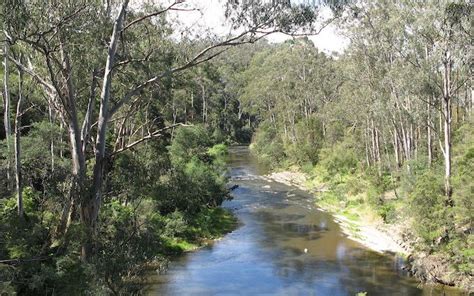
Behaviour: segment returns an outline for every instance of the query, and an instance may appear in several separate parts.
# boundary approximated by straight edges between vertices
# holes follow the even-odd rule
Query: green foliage
[[[93,281],[87,280],[92,274],[88,267],[82,264],[77,253],[66,251],[48,246],[50,231],[56,227],[58,213],[54,213],[42,206],[45,202],[40,192],[36,191],[30,187],[25,187],[23,193],[24,208],[25,212],[24,217],[18,217],[16,207],[16,197],[0,200],[0,232],[3,239],[0,245],[0,258],[18,259],[20,263],[14,268],[7,265],[0,264],[0,271],[2,278],[0,292],[3,288],[9,291],[14,290],[19,294],[31,295],[57,293],[61,294],[82,295],[87,291],[93,289]],[[5,283],[3,279],[11,279]],[[70,244],[71,250],[75,248]],[[75,231],[71,230],[71,235]]]
[[[462,126],[457,132],[455,136],[456,145],[454,147],[455,154],[453,163],[454,163],[453,177],[452,181],[454,189],[452,198],[454,202],[454,215],[455,223],[459,225],[459,228],[464,228],[469,227],[470,223],[474,220],[474,211],[472,210],[474,205],[473,195],[474,189],[474,163],[474,133],[473,128],[474,124],[472,118],[471,121]]]
[[[346,141],[337,144],[330,148],[322,148],[320,155],[320,160],[319,165],[325,168],[325,169],[330,176],[351,174],[355,172],[358,163],[358,159],[356,154],[350,141]]]
[[[443,236],[446,229],[447,214],[446,201],[444,194],[442,177],[436,175],[431,172],[427,172],[419,178],[409,197],[410,210],[415,222],[414,227],[415,229],[428,246],[431,246],[437,238]]]
[[[226,145],[224,144],[217,144],[210,148],[209,148],[207,153],[213,158],[216,159],[221,159],[225,157],[228,153],[228,150]]]
[[[470,275],[474,269],[474,253],[473,249],[474,243],[474,235],[472,232],[472,222],[474,218],[473,203],[474,181],[474,134],[472,119],[457,130],[455,135],[454,158],[454,168],[452,181],[454,190],[452,197],[454,204],[452,211],[454,225],[451,230],[450,236],[450,240],[447,247],[447,251],[452,259],[453,264],[458,271]]]
[[[386,203],[381,206],[380,206],[378,210],[378,214],[381,216],[385,223],[389,223],[394,222],[397,217],[396,209],[393,203]]]
[[[206,157],[206,153],[208,149],[212,142],[206,130],[201,126],[196,126],[194,127],[186,127],[178,128],[175,133],[173,140],[169,148],[170,157],[173,164],[180,165],[189,162],[192,158],[196,157],[204,160]]]
[[[253,130],[247,126],[245,126],[236,131],[232,134],[234,139],[239,143],[248,144],[251,142]]]
[[[94,108],[91,131],[85,140],[75,131],[84,147],[85,178],[66,234],[57,233],[60,217],[74,191],[73,165],[69,131],[86,117],[90,90],[99,90],[102,80],[93,88],[91,74],[102,77],[107,50],[102,41],[109,40],[113,22],[105,6],[96,1],[58,1],[54,7],[43,1],[9,1],[0,5],[7,14],[1,14],[13,58],[27,57],[28,73],[24,73],[24,109],[20,117],[24,216],[17,217],[14,178],[6,179],[8,163],[13,164],[13,136],[6,144],[1,124],[0,159],[0,258],[12,259],[14,263],[0,264],[0,292],[35,295],[54,294],[137,294],[146,263],[165,263],[164,255],[194,248],[204,239],[216,237],[236,226],[230,214],[217,208],[227,196],[225,170],[226,143],[252,143],[253,152],[273,167],[299,166],[328,189],[319,197],[355,219],[357,210],[368,205],[388,223],[409,216],[414,218],[414,229],[422,239],[421,248],[446,254],[459,272],[467,274],[472,270],[473,220],[474,134],[468,84],[453,85],[469,79],[469,19],[472,7],[464,3],[426,4],[422,8],[412,3],[372,2],[351,7],[353,13],[342,14],[340,26],[351,39],[351,45],[337,59],[320,52],[308,38],[298,38],[276,45],[263,41],[232,48],[210,62],[199,63],[214,53],[208,52],[195,61],[199,66],[184,71],[172,72],[216,40],[206,39],[173,38],[173,25],[164,17],[140,18],[157,7],[148,6],[128,11],[125,23],[140,19],[142,25],[134,25],[121,32],[114,70],[111,104],[122,107],[112,115],[106,135],[105,181],[96,237],[89,237],[80,221],[80,204],[93,188],[92,178],[96,149],[89,144],[97,137],[98,92],[91,100]],[[235,25],[264,23],[261,31],[277,28],[285,33],[311,28],[317,15],[315,6],[261,3],[241,4],[230,0],[227,14]],[[453,167],[451,182],[453,192],[450,201],[443,194],[443,156],[436,143],[442,140],[442,126],[438,127],[437,118],[443,119],[440,68],[451,66],[452,95]],[[11,122],[19,93],[17,68],[10,64]],[[94,256],[87,265],[79,261],[81,244],[87,239],[93,241]],[[120,99],[155,74],[159,77],[150,88],[138,90],[131,100],[121,105]],[[432,142],[432,163],[427,165],[427,140]],[[168,128],[171,123],[189,123],[192,127]],[[346,1],[328,3],[337,12]],[[58,20],[61,25],[51,31],[51,19]],[[450,52],[449,63],[445,63],[446,51]],[[68,92],[69,82],[73,84],[74,91]],[[77,122],[71,122],[72,115],[77,115]],[[395,189],[400,193],[387,198]],[[39,76],[31,78],[31,70]],[[45,87],[40,80],[54,87]]]
[[[144,200],[134,204],[124,204],[117,201],[113,201],[105,204],[100,219],[99,239],[96,246],[97,254],[93,262],[94,269],[101,283],[113,291],[127,294],[135,293],[141,289],[140,283],[133,280],[144,275],[146,271],[143,264],[147,262],[152,262],[160,249],[161,244],[160,233],[156,233],[156,228],[162,225],[157,224],[149,208],[139,206],[140,202],[144,202],[151,206],[154,204]]]
[[[227,145],[220,143],[222,144],[217,144],[213,146],[208,150],[207,154],[211,157],[213,165],[213,167],[217,168],[222,171],[223,171],[226,166],[226,157],[228,154],[228,149]]]
[[[78,251],[84,236],[83,228],[75,222],[70,226],[66,237],[53,240],[50,236],[56,230],[61,209],[55,204],[58,200],[50,189],[46,192],[27,186],[23,191],[25,217],[21,220],[17,215],[16,198],[0,199],[0,232],[5,239],[5,243],[0,244],[0,258],[34,260],[23,263],[16,269],[2,268],[8,281],[1,281],[3,291],[15,291],[25,294],[55,293],[77,295],[88,293],[102,295],[110,292],[126,294],[136,293],[144,287],[140,280],[146,272],[145,263],[164,264],[163,254],[172,254],[179,250],[199,246],[203,238],[214,238],[228,230],[229,213],[214,212],[214,207],[219,206],[226,196],[225,159],[228,148],[222,144],[214,145],[202,127],[176,129],[175,137],[167,150],[165,141],[139,147],[137,153],[126,151],[116,157],[109,175],[106,190],[114,195],[105,199],[98,223],[99,227],[94,247],[97,254],[88,265],[80,261]],[[25,145],[25,157],[35,159],[36,148],[47,149],[42,140],[36,141],[36,133],[30,137],[24,137],[25,143],[31,140],[38,144]],[[45,178],[51,164],[47,162],[37,164],[35,178]],[[169,242],[179,242],[180,247],[173,252]],[[61,187],[56,177],[50,181],[51,186]],[[23,284],[24,279],[29,279],[28,285]]]
[[[221,204],[226,194],[225,186],[226,181],[223,175],[210,166],[195,157],[182,167],[178,167],[167,175],[162,177],[160,183],[154,190],[160,212],[164,214],[170,213],[176,210],[191,214],[194,214],[200,211],[202,207],[213,206],[217,206]]]
[[[322,127],[320,122],[314,118],[303,119],[296,124],[295,129],[295,137],[294,141],[287,141],[285,148],[286,155],[288,155],[288,160],[292,163],[300,165],[306,164],[310,164],[314,165],[318,162],[320,150],[323,144]]]
[[[225,171],[225,164],[224,160],[227,153],[227,147],[223,144],[219,144],[209,147],[211,142],[204,129],[200,127],[191,127],[187,128],[178,129],[174,138],[169,148],[170,158],[174,165],[173,169],[168,172],[160,178],[160,182],[154,187],[152,195],[156,197],[159,211],[165,215],[173,212],[178,211],[191,215],[198,213],[203,207],[214,207],[220,205],[224,199],[227,193],[225,186],[227,181],[224,175]]]
[[[221,208],[207,208],[200,212],[199,214],[192,218],[190,222],[189,221],[190,226],[189,230],[186,232],[186,236],[193,241],[199,240],[203,238],[208,239],[213,239],[222,236],[222,234],[227,233],[233,230],[237,226],[237,221],[235,217],[232,213],[225,209]]]
[[[171,224],[167,224],[166,229],[171,229],[163,234],[164,242],[164,246],[167,252],[174,254],[193,250],[207,242],[208,240],[217,238],[235,229],[237,225],[237,221],[234,215],[230,212],[222,208],[205,208],[197,214],[186,219],[184,217],[181,213],[177,212],[173,213],[166,218]],[[172,216],[179,217],[178,219],[172,218]]]
[[[275,127],[269,124],[262,124],[256,132],[253,139],[251,148],[254,153],[259,156],[262,161],[267,163],[274,167],[278,166],[286,157],[283,142],[277,131]]]

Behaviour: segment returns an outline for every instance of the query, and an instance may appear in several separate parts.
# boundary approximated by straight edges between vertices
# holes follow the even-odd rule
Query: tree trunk
[[[205,88],[204,84],[201,84],[202,94],[202,117],[203,123],[207,123],[207,105],[205,93]]]
[[[370,155],[369,148],[367,132],[368,134],[368,128],[365,128],[364,135],[365,148],[366,160],[367,167],[370,167],[370,162],[369,153]]]
[[[240,100],[238,100],[238,120],[241,120],[242,118],[243,113],[243,109],[242,104]]]
[[[195,113],[194,104],[194,94],[195,93],[191,92],[191,120],[194,121],[194,111]]]
[[[371,142],[372,148],[372,159],[374,164],[377,164],[376,144],[375,141],[375,132],[373,120],[372,118],[370,121],[371,124],[370,129]]]
[[[53,132],[51,132],[50,150],[51,162],[51,171],[54,172],[55,166],[54,147],[54,141]],[[52,125],[54,121],[54,111],[53,106],[50,105],[52,104],[48,104],[48,108],[49,120],[50,124]]]
[[[7,166],[6,174],[7,180],[7,187],[10,188],[10,172],[11,168],[10,159],[11,154],[10,145],[11,126],[10,123],[10,102],[9,79],[9,69],[8,65],[9,45],[8,37],[5,36],[6,40],[4,42],[4,83],[3,88],[4,88],[3,92],[4,102],[4,120],[5,138],[7,146],[7,158],[6,156]]]
[[[112,35],[110,41],[104,75],[100,100],[100,107],[99,112],[95,152],[95,163],[93,171],[92,187],[90,192],[84,199],[81,205],[81,218],[86,230],[86,239],[82,247],[81,257],[83,261],[87,261],[93,253],[93,243],[95,238],[98,214],[99,214],[102,198],[102,190],[105,165],[107,160],[105,152],[106,140],[107,122],[109,118],[109,102],[111,90],[112,75],[117,47],[119,35],[122,30],[126,9],[128,5],[128,0],[125,0],[122,5],[114,24]]]
[[[79,124],[76,106],[76,95],[73,82],[73,73],[68,53],[60,34],[60,42],[59,46],[62,62],[61,74],[66,87],[65,100],[67,100],[67,112],[61,116],[67,120],[67,124],[69,136],[71,153],[72,167],[71,185],[70,186],[68,197],[63,208],[61,219],[55,234],[58,237],[67,232],[68,226],[72,218],[76,205],[83,197],[85,183],[86,169],[85,157],[82,149],[81,134],[81,130]],[[59,90],[57,90],[59,95]]]
[[[20,129],[21,121],[20,123],[21,111],[21,106],[23,98],[22,90],[23,86],[23,73],[20,69],[18,72],[19,76],[18,98],[15,119],[15,143],[14,147],[15,153],[15,174],[16,184],[17,200],[17,204],[18,215],[21,219],[24,214],[22,192],[22,185],[21,162],[21,158]]]
[[[445,173],[445,193],[449,200],[452,192],[450,183],[451,173],[451,115],[452,117],[451,110],[451,59],[449,51],[445,51],[445,58],[443,62],[443,100],[444,122],[444,151]]]
[[[364,131],[365,144],[366,158],[367,167],[370,167],[371,161],[371,157],[370,159],[371,154],[370,147],[369,138],[372,138],[370,137],[370,133],[369,120],[367,116],[366,121],[366,125]]]
[[[431,166],[433,158],[432,153],[433,150],[432,145],[432,138],[431,131],[432,127],[431,116],[431,95],[428,99],[427,108],[427,144],[428,162],[428,166]]]
[[[394,143],[393,141],[395,157],[396,162],[397,170],[401,167],[401,162],[399,152],[399,143],[398,138],[397,131],[398,130],[394,129],[393,137],[394,139]]]

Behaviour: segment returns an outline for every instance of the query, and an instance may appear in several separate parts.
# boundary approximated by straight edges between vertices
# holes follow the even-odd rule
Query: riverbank
[[[234,214],[230,210],[219,207],[206,209],[193,218],[182,232],[182,235],[164,239],[164,250],[166,255],[175,255],[196,250],[206,246],[221,238],[238,227],[238,221]]]
[[[157,274],[164,274],[168,271],[170,261],[186,253],[196,251],[212,244],[221,239],[226,235],[240,226],[239,221],[232,211],[221,207],[209,208],[204,210],[191,220],[188,223],[183,229],[181,235],[177,235],[162,238],[162,245],[159,253],[154,260],[142,265],[152,277]],[[133,284],[139,284],[146,292],[153,282],[148,276],[143,279],[133,281],[129,281]]]
[[[316,183],[303,172],[295,170],[275,172],[266,175],[264,179],[296,187],[302,190],[315,194],[315,203],[317,207],[332,214],[344,233],[353,240],[376,252],[397,254],[407,259],[407,265],[403,268],[422,281],[429,283],[436,283],[448,286],[453,286],[465,290],[467,296],[474,291],[474,282],[472,277],[460,276],[451,266],[448,258],[435,254],[428,254],[416,250],[417,239],[409,228],[409,221],[402,219],[394,223],[385,223],[379,214],[374,211],[370,206],[362,204],[355,206],[350,206],[321,198],[328,189],[324,184]]]

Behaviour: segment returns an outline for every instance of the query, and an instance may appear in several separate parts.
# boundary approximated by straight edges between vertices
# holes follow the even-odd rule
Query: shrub
[[[170,158],[173,164],[177,165],[188,162],[192,158],[196,156],[201,157],[205,156],[208,149],[212,144],[212,142],[206,130],[201,126],[195,126],[191,127],[181,127],[176,130],[175,135],[169,148]]]
[[[414,228],[418,234],[428,246],[432,246],[435,240],[443,235],[447,231],[446,222],[448,220],[447,213],[447,209],[445,205],[443,178],[429,171],[418,178],[413,190],[409,195],[410,211],[414,219]]]
[[[320,161],[320,165],[326,168],[329,174],[333,176],[337,174],[345,174],[354,173],[357,167],[358,162],[356,154],[354,150],[350,141],[346,141],[335,144],[332,148],[324,148],[322,149],[319,157]]]
[[[252,152],[256,154],[260,159],[273,167],[275,167],[282,163],[286,158],[283,142],[276,128],[269,124],[262,124],[259,128],[254,135],[252,148]]]
[[[385,223],[389,223],[394,221],[396,217],[396,209],[393,203],[388,202],[379,207],[378,212],[379,215],[381,216]]]

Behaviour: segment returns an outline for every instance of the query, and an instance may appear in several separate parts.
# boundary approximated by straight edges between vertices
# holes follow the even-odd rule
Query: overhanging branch
[[[131,143],[130,143],[123,147],[116,150],[111,153],[111,157],[116,155],[133,147],[145,141],[162,136],[162,132],[179,126],[186,127],[193,126],[191,125],[181,123],[177,123],[157,130]]]

